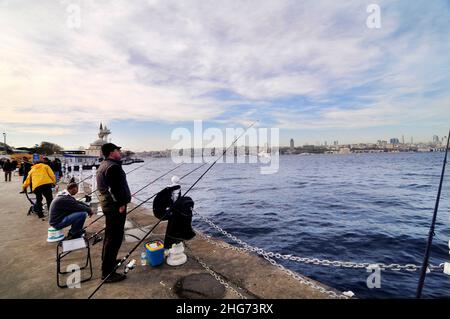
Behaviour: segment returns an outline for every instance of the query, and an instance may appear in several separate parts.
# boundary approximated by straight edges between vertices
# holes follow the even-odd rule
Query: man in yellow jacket
[[[32,190],[36,196],[36,202],[33,208],[40,218],[44,217],[42,209],[42,203],[43,195],[46,199],[48,210],[53,199],[52,190],[52,186],[56,184],[56,179],[54,174],[51,168],[47,165],[43,163],[38,163],[33,165],[26,179],[22,185],[22,189],[26,190],[32,180]]]

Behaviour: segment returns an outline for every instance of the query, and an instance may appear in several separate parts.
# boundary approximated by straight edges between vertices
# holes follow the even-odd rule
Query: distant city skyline
[[[336,145],[358,144],[362,143],[369,144],[375,144],[380,140],[390,143],[392,139],[398,139],[398,143],[402,143],[404,138],[406,144],[410,144],[431,143],[435,141],[435,137],[438,137],[440,141],[447,136],[448,132],[443,131],[440,135],[436,133],[422,138],[405,134],[400,135],[390,134],[384,134],[383,136],[371,137],[358,136],[350,138],[338,138],[336,137],[325,139],[320,136],[314,136],[308,139],[304,137],[297,137],[290,135],[288,131],[280,129],[280,146],[287,147],[291,147],[291,139],[295,147],[299,146],[308,145]],[[46,139],[41,140],[34,135],[28,136],[24,139],[6,134],[6,143],[15,147],[31,147],[44,141],[53,142],[61,146],[65,149],[78,149],[81,147],[87,149],[91,143],[97,139],[98,129],[98,124],[89,130],[83,130],[76,137],[81,142],[77,144],[69,144],[65,142],[69,137],[72,138],[75,136],[63,136],[65,135],[50,136]],[[112,131],[110,138],[111,141],[120,145],[127,149],[140,152],[145,151],[155,151],[171,149],[177,142],[170,140],[171,130],[158,136],[156,142],[155,137],[150,137],[154,142],[150,143],[147,147],[139,147],[133,146],[133,143],[127,142],[135,138],[140,138],[146,140],[147,136],[139,136],[136,131],[136,137],[128,130],[121,132],[117,132],[114,128],[107,124],[108,128]],[[191,129],[192,124],[184,126],[188,129]]]
[[[189,128],[194,120],[202,119],[207,127],[245,127],[247,123],[258,120],[261,127],[280,128],[280,144],[289,146],[290,138],[294,138],[296,145],[319,142],[366,143],[394,138],[426,142],[432,141],[433,135],[447,136],[450,113],[450,2],[445,0],[427,1],[379,0],[381,24],[374,29],[367,24],[369,3],[363,1],[291,0],[207,1],[110,0],[102,1],[0,1],[0,97],[0,133],[6,132],[8,142],[15,146],[29,146],[45,141],[55,142],[67,149],[88,146],[95,139],[99,121],[112,129],[112,141],[134,151],[167,149],[176,143],[170,140],[171,131],[179,126]]]

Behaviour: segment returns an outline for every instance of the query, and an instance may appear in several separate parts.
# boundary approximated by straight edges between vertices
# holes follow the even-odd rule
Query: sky
[[[280,128],[280,144],[287,145],[292,137],[297,145],[338,141],[342,143],[374,142],[404,135],[407,141],[431,141],[433,135],[446,136],[450,125],[450,0],[422,1],[363,1],[302,0],[214,1],[204,0],[164,1],[56,1],[0,0],[0,130],[6,133],[7,143],[16,146],[30,146],[43,141],[55,142],[66,148],[86,147],[96,139],[100,122],[111,128],[111,141],[134,151],[166,149],[172,147],[171,132],[178,127],[191,128],[194,120],[203,120],[205,127],[243,127],[258,119],[258,127]],[[368,28],[367,21],[373,12],[367,10],[372,3],[380,8],[380,28]]]

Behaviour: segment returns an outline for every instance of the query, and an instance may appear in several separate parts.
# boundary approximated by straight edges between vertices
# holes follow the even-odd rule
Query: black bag
[[[168,220],[168,216],[164,217],[169,209],[173,203],[172,198],[172,192],[181,188],[181,186],[177,185],[173,186],[164,188],[163,190],[158,193],[153,201],[153,212],[155,217],[159,219],[166,220]]]
[[[192,228],[192,213],[194,206],[194,201],[189,197],[180,197],[176,202],[172,210],[172,214],[169,219],[166,231],[166,234],[164,242],[164,247],[169,250],[173,244],[176,244],[184,240],[189,240],[195,237],[195,233]]]

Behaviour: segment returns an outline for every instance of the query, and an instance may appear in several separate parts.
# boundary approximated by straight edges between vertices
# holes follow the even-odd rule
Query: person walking
[[[32,167],[32,165],[27,157],[23,157],[23,161],[21,169],[23,174],[23,181],[24,183]],[[30,193],[32,190],[32,181],[30,181]],[[26,192],[26,188],[25,190],[23,190],[19,193],[24,193]]]
[[[5,175],[5,182],[9,181],[10,183],[11,181],[11,177],[13,169],[13,166],[10,160],[8,159],[4,162],[3,166],[3,170]]]
[[[42,200],[44,196],[46,199],[47,208],[50,209],[50,206],[53,199],[52,186],[56,184],[56,179],[54,174],[51,168],[47,165],[39,162],[32,167],[25,180],[22,185],[22,189],[25,190],[29,186],[32,180],[32,190],[36,196],[36,202],[33,208],[40,218],[44,217],[43,213]]]
[[[59,159],[55,158],[51,163],[50,167],[51,167],[54,173],[56,178],[56,182],[58,183],[60,178],[61,178],[63,174],[62,173],[62,167],[61,162]]]
[[[126,179],[126,175],[122,168],[120,147],[110,143],[105,143],[101,149],[105,159],[99,166],[96,176],[100,202],[105,218],[106,228],[102,256],[102,279],[104,279],[113,271],[117,261],[117,256],[123,240],[127,205],[131,200],[131,193]],[[125,279],[126,275],[113,272],[104,283],[112,283],[121,281]]]

